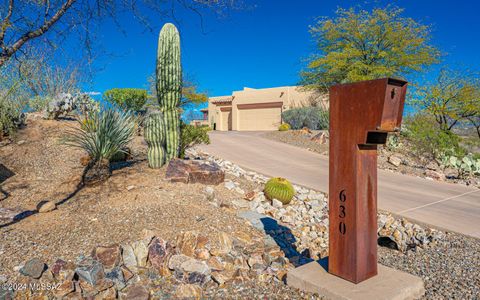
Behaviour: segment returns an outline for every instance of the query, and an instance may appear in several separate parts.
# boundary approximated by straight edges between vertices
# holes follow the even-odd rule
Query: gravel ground
[[[19,132],[16,142],[0,148],[0,161],[16,174],[1,184],[2,189],[11,194],[0,202],[0,208],[11,208],[34,209],[39,201],[48,200],[57,202],[59,208],[47,213],[39,213],[7,226],[0,226],[0,284],[20,282],[26,278],[18,273],[18,267],[29,259],[37,258],[51,266],[58,257],[71,262],[78,257],[89,253],[96,245],[110,245],[114,243],[128,243],[138,240],[145,228],[154,231],[156,235],[166,240],[174,240],[180,232],[194,230],[210,235],[223,231],[232,236],[243,233],[251,237],[258,236],[263,237],[263,233],[245,223],[232,208],[231,202],[241,197],[222,185],[215,187],[215,194],[221,205],[213,205],[206,200],[205,186],[198,184],[173,184],[164,180],[165,168],[158,170],[149,169],[145,160],[146,147],[142,137],[136,137],[130,146],[138,162],[116,170],[108,181],[97,186],[83,188],[67,199],[75,190],[83,169],[80,163],[82,151],[66,147],[61,142],[68,127],[76,124],[71,121],[49,121],[30,118],[27,128]],[[232,298],[251,299],[263,296],[283,299],[318,299],[316,295],[308,295],[278,282],[268,285],[259,283],[253,279],[234,286],[228,286],[208,296],[217,299]],[[160,289],[169,289],[165,283]]]
[[[152,229],[165,239],[172,240],[180,231],[195,230],[203,232],[213,232],[220,230],[233,234],[239,232],[255,235],[261,234],[238,218],[231,204],[239,195],[221,185],[215,188],[215,195],[227,205],[214,206],[206,203],[203,185],[188,185],[187,189],[164,181],[164,173],[149,169],[142,159],[138,163],[116,170],[108,182],[99,186],[84,188],[53,212],[34,215],[10,226],[0,228],[0,277],[13,281],[20,276],[14,268],[31,258],[37,257],[49,263],[58,258],[73,260],[81,254],[89,253],[94,246],[135,241],[141,235],[144,228]],[[18,137],[26,142],[0,147],[0,161],[17,174],[2,184],[2,188],[11,194],[8,198],[0,202],[0,207],[19,207],[30,209],[43,199],[61,201],[74,190],[82,169],[79,162],[81,152],[60,145],[62,134],[69,123],[65,121],[60,122],[35,120]],[[422,277],[425,282],[426,292],[424,299],[480,299],[480,240],[453,233],[447,233],[445,243],[405,253],[385,248],[379,248],[379,263]],[[220,289],[205,296],[216,299],[234,298],[243,299],[263,298],[282,299],[311,299],[319,296],[305,294],[280,283],[264,284],[252,280]],[[255,184],[243,178],[235,178],[229,175],[227,179],[234,179],[246,192],[259,187]],[[132,146],[140,159],[144,153],[145,147],[140,138],[136,138]]]
[[[443,238],[437,243],[422,247],[417,247],[413,250],[409,250],[404,253],[397,250],[378,246],[378,251],[379,263],[420,277],[424,280],[426,293],[422,299],[480,299],[480,255],[480,240],[478,239],[451,232],[443,232]],[[258,184],[254,184],[242,176],[238,176],[235,180],[243,190],[249,191],[261,188]],[[231,169],[238,173],[240,168],[236,166]],[[284,223],[280,223],[284,226],[290,226]],[[296,227],[302,225],[295,223]]]

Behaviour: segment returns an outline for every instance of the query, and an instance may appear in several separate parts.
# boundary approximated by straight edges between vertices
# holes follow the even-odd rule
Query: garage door
[[[275,107],[273,108],[265,108],[243,109],[239,109],[239,130],[249,131],[272,130],[277,130],[279,125],[281,124],[281,107]]]
[[[232,120],[231,111],[222,111],[221,114],[222,118],[221,127],[219,130],[223,131],[232,130]]]

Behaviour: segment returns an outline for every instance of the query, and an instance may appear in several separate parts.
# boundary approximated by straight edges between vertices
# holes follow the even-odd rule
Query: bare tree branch
[[[0,67],[17,51],[28,41],[36,38],[42,35],[52,27],[67,11],[77,0],[67,0],[54,15],[41,26],[37,29],[26,33],[22,36],[15,42],[14,42],[12,46],[8,47],[2,49],[0,56]]]

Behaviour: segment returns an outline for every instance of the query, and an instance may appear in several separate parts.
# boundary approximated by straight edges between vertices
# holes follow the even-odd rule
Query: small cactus
[[[148,157],[149,167],[154,168],[161,168],[165,164],[166,158],[165,147],[164,149],[165,141],[165,126],[163,116],[161,112],[157,111],[153,112],[147,116],[144,122],[144,126],[145,130],[144,135],[145,140],[148,146],[148,150],[147,155]]]
[[[265,185],[264,192],[266,197],[271,200],[276,199],[282,202],[284,205],[290,203],[292,199],[295,194],[295,191],[291,183],[287,179],[279,177],[269,179]]]

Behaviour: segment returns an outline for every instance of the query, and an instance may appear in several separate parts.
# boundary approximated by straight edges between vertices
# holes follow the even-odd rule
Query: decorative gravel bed
[[[480,299],[480,247],[480,240],[475,238],[451,232],[437,231],[429,228],[425,229],[404,219],[396,219],[392,222],[392,217],[386,213],[379,212],[379,236],[386,229],[391,231],[397,228],[404,234],[412,225],[422,233],[421,237],[415,237],[416,245],[402,251],[384,247],[379,247],[379,263],[420,277],[424,280],[426,293],[422,299]],[[281,214],[278,222],[283,229],[290,235],[283,238],[274,238],[282,241],[295,243],[295,249],[297,253],[312,246],[311,241],[316,241],[321,238],[319,245],[314,251],[302,252],[301,255],[318,250],[320,258],[329,252],[323,247],[328,244],[328,235],[314,235],[312,239],[307,235],[297,232],[297,228],[302,228],[309,223],[309,219],[296,218],[290,223],[284,221]],[[231,184],[231,189],[241,193],[261,188],[262,184],[267,178],[254,172],[246,171],[230,162],[216,158],[212,159],[220,164],[228,174],[235,176],[233,184],[227,182],[226,187]],[[317,192],[313,191],[306,191],[302,192],[302,188],[297,187],[300,191],[300,198],[306,198],[307,203],[312,201],[308,197],[318,198],[321,207],[320,222],[328,225],[328,212]],[[260,210],[275,219],[278,215],[269,204],[264,204]],[[233,204],[240,208],[246,204],[236,200]],[[303,210],[294,200],[290,205],[297,208]],[[258,213],[258,206],[254,208],[254,213]],[[296,257],[290,257],[290,261],[295,261]],[[427,242],[434,237],[434,243]],[[244,209],[251,209],[250,205]],[[422,244],[423,239],[426,243]],[[294,208],[290,210],[298,210]]]

